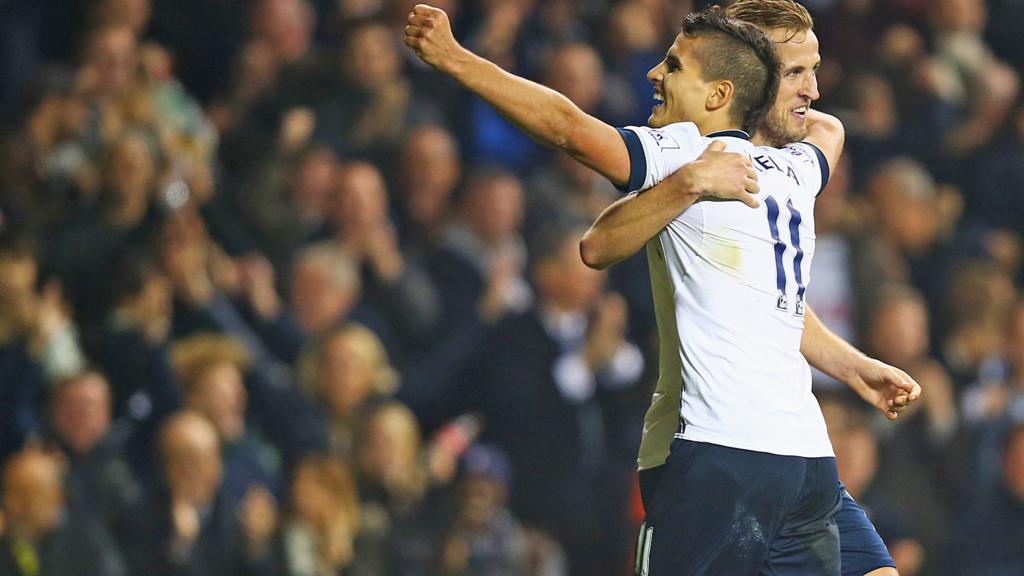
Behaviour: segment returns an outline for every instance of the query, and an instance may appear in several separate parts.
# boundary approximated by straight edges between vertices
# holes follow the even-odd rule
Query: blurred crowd
[[[631,572],[631,542],[641,516],[633,462],[656,373],[656,333],[645,260],[635,257],[604,273],[583,267],[576,246],[583,229],[618,193],[598,175],[533,143],[484,104],[421,65],[400,43],[411,0],[11,0],[0,6],[0,575],[622,576]],[[1024,222],[1024,2],[1014,0],[808,0],[822,45],[819,107],[841,117],[848,131],[846,153],[817,204],[817,248],[808,300],[828,326],[873,356],[909,371],[926,391],[914,409],[890,424],[822,374],[814,377],[845,484],[868,510],[903,574],[1007,575],[1024,573],[1024,299],[1020,289]],[[433,0],[451,15],[458,38],[477,53],[566,94],[582,109],[616,125],[645,124],[653,97],[644,73],[658,62],[694,3],[681,0]]]

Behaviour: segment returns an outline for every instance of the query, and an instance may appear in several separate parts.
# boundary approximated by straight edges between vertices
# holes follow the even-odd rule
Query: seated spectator
[[[411,411],[398,401],[391,401],[376,406],[363,422],[355,462],[360,501],[361,532],[359,554],[362,560],[379,572],[384,573],[391,541],[397,528],[410,521],[423,503],[430,482],[429,471],[425,463],[420,428]]]
[[[944,549],[947,554],[946,573],[956,576],[974,576],[1016,574],[1024,570],[1024,547],[1019,546],[1024,539],[1024,425],[1019,422],[1005,435],[1000,478],[1001,482],[998,491],[980,503],[970,515],[952,528],[951,535]]]
[[[125,576],[129,573],[113,541],[102,525],[85,515],[66,514],[65,497],[62,482],[62,467],[57,457],[35,449],[28,449],[11,457],[5,464],[3,478],[3,531],[0,540],[0,574],[15,576]]]
[[[327,333],[302,356],[299,366],[299,378],[307,393],[327,412],[330,423],[330,444],[332,452],[348,458],[355,455],[355,435],[365,415],[375,404],[392,395],[398,386],[398,373],[390,366],[387,354],[380,341],[370,330],[355,322]]]
[[[461,477],[452,491],[433,506],[429,506],[408,526],[402,527],[394,545],[393,559],[389,573],[399,576],[427,576],[435,573],[458,575],[491,576],[528,574],[528,557],[526,533],[507,507],[508,490],[513,477],[509,459],[501,450],[491,446],[479,444],[470,447],[463,457],[463,468]]]
[[[397,190],[397,207],[403,252],[410,252],[420,258],[424,258],[437,247],[452,214],[452,197],[461,176],[462,169],[459,150],[453,135],[440,126],[425,126],[411,130],[407,136],[401,155],[398,182],[393,188]]]
[[[327,456],[307,456],[297,464],[291,492],[291,513],[283,522],[277,542],[278,568],[275,574],[282,576],[317,576],[331,574],[383,574],[362,568],[357,536],[361,521],[357,488],[347,465],[339,458]]]
[[[862,507],[880,534],[895,562],[899,573],[906,576],[920,574],[925,562],[925,551],[919,533],[908,518],[905,507],[900,503],[891,503],[886,499],[891,496],[880,489],[876,480],[880,469],[879,440],[869,425],[869,420],[866,413],[857,400],[847,401],[843,391],[825,395],[819,400],[836,457],[840,480],[844,483],[846,490]]]
[[[390,218],[388,194],[383,177],[376,167],[366,162],[352,162],[342,166],[337,175],[337,185],[330,198],[328,213],[329,231],[335,241],[355,259],[360,267],[364,302],[385,314],[393,332],[409,345],[421,344],[433,334],[440,319],[440,298],[434,285],[416,262],[406,259],[399,248],[397,232]]]
[[[230,502],[219,488],[224,474],[217,431],[204,417],[189,411],[181,411],[168,418],[161,428],[159,442],[159,453],[164,473],[164,488],[152,497],[126,546],[130,551],[131,574],[166,575],[187,573],[232,575],[257,574],[268,559],[264,545],[265,536],[261,530],[252,530],[253,515],[240,515],[237,502]]]
[[[526,312],[505,318],[475,356],[461,396],[452,397],[482,412],[487,425],[484,437],[508,452],[518,476],[511,492],[511,508],[525,524],[551,533],[566,549],[572,574],[617,574],[626,562],[625,553],[630,536],[623,530],[608,530],[607,526],[621,526],[626,515],[628,489],[632,480],[641,403],[629,401],[633,390],[645,366],[640,351],[625,335],[628,317],[624,300],[616,294],[604,292],[605,273],[586,267],[580,259],[578,245],[583,229],[557,226],[543,231],[536,240],[532,270],[538,301]]]
[[[334,327],[338,326],[351,317],[361,301],[362,287],[356,263],[349,254],[333,243],[322,242],[307,246],[296,255],[292,271],[289,294],[291,308],[299,324],[310,335],[314,336],[322,334]]]
[[[481,170],[469,176],[459,203],[457,218],[446,229],[441,250],[432,266],[438,286],[444,296],[446,317],[461,320],[477,316],[491,323],[509,311],[520,312],[529,307],[533,296],[524,276],[527,256],[524,241],[519,232],[523,215],[523,191],[519,180],[509,172]]]
[[[68,504],[71,509],[102,520],[107,530],[120,541],[129,534],[134,515],[142,513],[142,489],[124,456],[125,436],[131,431],[122,426],[119,430],[111,425],[112,403],[110,386],[105,376],[97,371],[86,371],[56,383],[50,390],[50,412],[54,439],[68,461],[65,481],[68,491]]]
[[[261,487],[275,494],[280,494],[281,472],[281,457],[277,450],[266,442],[247,422],[248,397],[242,377],[249,366],[249,357],[243,345],[233,337],[210,334],[199,334],[176,342],[172,350],[172,357],[178,380],[182,387],[185,406],[206,418],[214,427],[220,439],[224,468],[221,490],[231,501],[242,501],[246,494],[255,487]]]

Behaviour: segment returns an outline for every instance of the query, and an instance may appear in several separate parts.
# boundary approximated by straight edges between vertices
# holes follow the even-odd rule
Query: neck
[[[702,135],[711,134],[717,132],[729,130],[743,130],[738,126],[724,114],[716,114],[707,117],[698,122],[694,122]]]

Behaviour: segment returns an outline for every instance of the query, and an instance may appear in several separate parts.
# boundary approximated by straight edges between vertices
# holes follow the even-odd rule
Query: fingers
[[[759,200],[748,192],[743,192],[736,198],[746,205],[751,208],[758,208],[760,204]],[[756,186],[756,181],[753,185]]]
[[[724,151],[726,147],[725,143],[721,141],[715,140],[710,144],[706,150],[707,151],[715,152],[719,152]]]

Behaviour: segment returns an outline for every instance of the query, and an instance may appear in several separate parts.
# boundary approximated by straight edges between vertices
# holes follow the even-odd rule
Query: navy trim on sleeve
[[[630,173],[629,180],[625,188],[617,186],[620,191],[627,193],[640,189],[643,185],[646,179],[647,169],[646,157],[643,150],[643,146],[638,135],[632,131],[618,127],[617,130],[624,141],[628,151],[630,162]]]
[[[803,143],[812,149],[816,155],[818,160],[821,173],[821,186],[816,196],[820,195],[826,186],[828,182],[830,174],[830,169],[827,160],[821,150],[815,145],[809,142],[804,141]]]
[[[734,129],[724,130],[711,133],[704,136],[708,138],[719,137],[723,137],[725,136],[743,139],[750,141],[750,134],[742,130]]]

